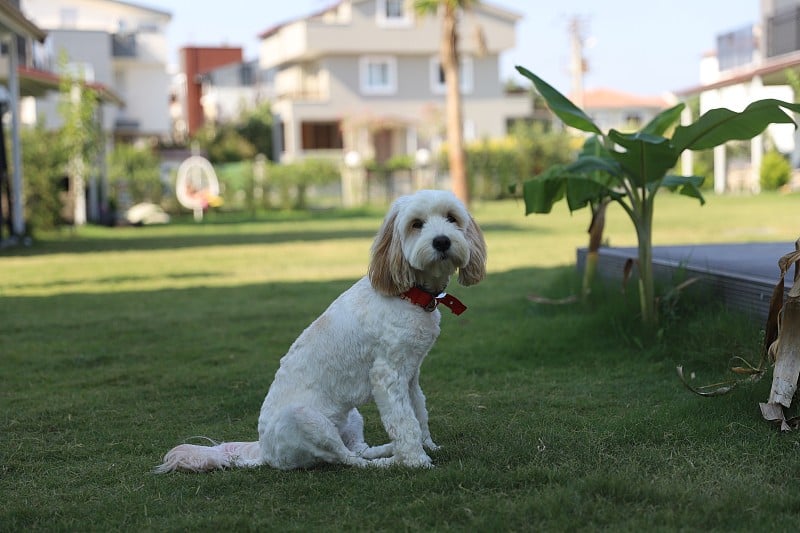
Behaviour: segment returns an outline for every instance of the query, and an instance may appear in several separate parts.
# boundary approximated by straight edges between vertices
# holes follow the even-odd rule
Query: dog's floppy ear
[[[467,265],[459,269],[458,280],[461,285],[467,286],[475,284],[479,282],[485,277],[486,271],[487,247],[481,230],[473,218],[470,215],[468,222],[465,226],[464,231],[466,238],[470,245],[470,257]]]
[[[375,290],[385,295],[394,296],[402,294],[414,286],[414,278],[412,268],[403,254],[399,228],[395,228],[399,212],[398,203],[396,202],[384,220],[372,247],[372,255],[368,271],[371,284]]]

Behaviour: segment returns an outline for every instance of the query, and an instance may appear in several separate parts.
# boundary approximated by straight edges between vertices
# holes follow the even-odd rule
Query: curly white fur
[[[442,292],[456,270],[460,284],[469,285],[479,282],[485,275],[486,248],[482,233],[466,209],[451,193],[442,191],[422,191],[397,199],[390,209],[373,245],[369,274],[343,293],[298,337],[282,360],[261,409],[258,424],[259,441],[224,443],[213,447],[182,444],[169,451],[156,471],[160,473],[176,470],[204,471],[233,466],[246,467],[266,464],[279,469],[305,468],[320,463],[337,463],[360,466],[382,466],[397,464],[413,467],[432,467],[427,451],[438,448],[430,436],[425,399],[419,384],[420,366],[439,334],[440,311],[436,309],[430,312],[399,297],[415,285],[434,295]],[[370,448],[363,439],[363,420],[356,407],[374,399],[391,442]]]

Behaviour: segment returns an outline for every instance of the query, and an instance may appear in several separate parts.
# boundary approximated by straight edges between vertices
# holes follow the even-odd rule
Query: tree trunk
[[[441,62],[446,84],[446,117],[447,143],[450,177],[453,191],[458,198],[468,206],[470,198],[466,172],[466,158],[464,149],[462,107],[460,87],[458,41],[456,7],[450,2],[445,2],[441,48]]]
[[[584,301],[588,300],[591,290],[596,271],[599,258],[599,249],[601,246],[605,223],[605,214],[610,200],[605,198],[593,209],[592,220],[589,229],[590,236],[583,276],[581,296]]]

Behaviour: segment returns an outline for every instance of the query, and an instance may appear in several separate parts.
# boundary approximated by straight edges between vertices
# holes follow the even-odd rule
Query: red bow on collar
[[[453,314],[458,315],[464,312],[467,308],[460,300],[444,292],[436,296],[418,287],[413,287],[399,297],[421,307],[428,312],[432,312],[440,303],[449,308]]]

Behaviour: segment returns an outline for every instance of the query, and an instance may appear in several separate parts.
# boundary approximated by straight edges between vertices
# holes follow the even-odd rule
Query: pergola
[[[7,45],[8,55],[8,62],[0,68],[7,72],[0,72],[7,79],[8,99],[9,110],[11,114],[11,132],[12,166],[11,194],[9,198],[12,232],[14,236],[19,237],[23,236],[25,232],[22,195],[22,173],[20,139],[19,103],[20,91],[19,60],[18,39],[32,39],[43,43],[47,34],[25,17],[18,8],[7,2],[0,2],[0,40]],[[5,161],[5,146],[2,145],[2,160]],[[6,168],[0,170],[7,175],[7,163]]]

